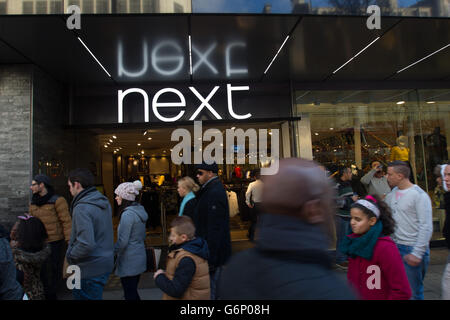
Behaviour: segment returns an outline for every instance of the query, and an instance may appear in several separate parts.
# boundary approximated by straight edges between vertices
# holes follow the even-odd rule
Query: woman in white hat
[[[135,201],[140,189],[142,185],[140,181],[136,181],[132,183],[128,182],[120,184],[115,191],[117,204],[119,205],[120,219],[118,230],[117,241],[114,248],[114,252],[117,256],[115,274],[121,278],[125,300],[140,300],[137,288],[141,273],[146,272],[146,253],[145,246],[146,228],[145,228],[148,215],[142,205]]]

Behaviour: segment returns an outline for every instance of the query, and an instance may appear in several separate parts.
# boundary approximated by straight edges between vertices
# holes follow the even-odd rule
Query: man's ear
[[[320,199],[316,199],[314,200],[310,200],[306,202],[303,206],[301,214],[302,219],[311,224],[314,224],[321,223],[325,222],[325,213],[324,208]]]

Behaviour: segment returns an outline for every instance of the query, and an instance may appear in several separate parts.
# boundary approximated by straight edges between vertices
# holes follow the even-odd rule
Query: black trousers
[[[60,240],[58,241],[50,242],[49,245],[50,245],[51,253],[47,260],[44,263],[41,270],[41,278],[44,288],[46,300],[57,300],[57,292],[58,288],[62,281],[62,272],[66,247],[65,240]]]
[[[248,232],[248,236],[250,241],[253,241],[254,239],[255,232],[257,221],[260,211],[260,204],[258,203],[254,203],[254,207],[252,208],[250,208],[250,221],[251,223]]]
[[[137,290],[138,285],[140,277],[140,275],[135,276],[125,277],[120,278],[124,292],[124,296],[125,300],[141,300]]]

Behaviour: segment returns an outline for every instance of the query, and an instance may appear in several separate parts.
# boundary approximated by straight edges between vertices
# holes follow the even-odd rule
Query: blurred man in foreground
[[[255,248],[236,254],[224,269],[220,286],[220,298],[225,299],[340,299],[354,299],[354,294],[343,280],[339,279],[332,269],[333,261],[328,252],[330,241],[329,235],[333,228],[332,221],[334,212],[332,207],[333,199],[332,188],[328,179],[314,162],[297,158],[281,159],[279,171],[276,175],[263,176],[262,214],[257,226],[259,234]]]

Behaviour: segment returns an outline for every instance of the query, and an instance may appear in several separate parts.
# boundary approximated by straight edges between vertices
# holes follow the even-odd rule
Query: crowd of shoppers
[[[429,243],[433,232],[431,199],[421,188],[411,182],[411,169],[407,163],[400,161],[389,162],[386,175],[380,161],[373,161],[369,170],[361,179],[361,183],[367,190],[367,197],[353,190],[352,167],[341,166],[333,179],[327,170],[312,161],[292,158],[280,160],[279,173],[261,177],[258,170],[254,172],[255,181],[250,184],[246,193],[246,203],[253,210],[249,237],[255,244],[253,248],[231,256],[231,246],[228,201],[224,186],[218,177],[217,163],[196,165],[197,184],[190,176],[178,180],[178,193],[182,199],[178,214],[171,224],[166,268],[157,270],[153,277],[165,300],[254,299],[362,299],[391,300],[424,299],[424,280],[430,260]],[[0,299],[30,300],[57,299],[57,290],[62,281],[63,261],[79,267],[81,288],[73,288],[73,298],[77,300],[102,300],[104,287],[112,273],[120,278],[125,300],[140,300],[138,286],[142,273],[147,271],[146,224],[150,214],[136,200],[143,185],[138,181],[121,183],[114,191],[119,211],[119,222],[115,244],[111,208],[108,198],[96,189],[92,173],[87,169],[77,169],[69,172],[67,184],[73,199],[69,206],[64,198],[56,195],[50,179],[44,175],[35,176],[30,187],[33,194],[29,212],[19,217],[10,232],[0,226]],[[446,217],[443,233],[450,249],[450,165],[437,167],[437,181],[445,192],[443,198]],[[450,254],[442,279],[442,299],[450,299]],[[334,270],[336,266],[347,271],[347,282],[342,281]],[[336,255],[329,254],[334,238],[336,243]]]

